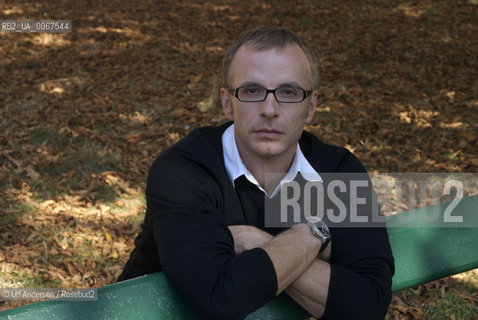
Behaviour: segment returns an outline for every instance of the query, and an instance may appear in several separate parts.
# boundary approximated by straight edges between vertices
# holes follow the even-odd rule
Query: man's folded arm
[[[369,264],[372,268],[376,268],[377,272],[370,270],[362,274],[351,268],[330,264],[317,258],[301,276],[286,289],[287,293],[297,302],[312,314],[318,317],[322,316],[321,320],[330,319],[384,319],[391,297],[389,283],[386,276],[381,275],[388,272],[390,268],[385,261],[378,259],[367,259],[361,264]],[[325,287],[323,279],[320,275],[325,273],[330,274],[330,282],[327,282],[328,288],[327,292],[322,291]],[[324,293],[326,303],[324,311]],[[377,268],[383,268],[379,273]]]
[[[331,285],[329,289],[329,300],[322,320],[337,319],[362,319],[366,320],[384,319],[391,299],[391,283],[392,271],[388,262],[380,258],[370,258],[365,261],[360,262],[358,266],[351,266],[347,267],[336,265],[331,265]]]
[[[162,268],[176,288],[182,293],[200,317],[206,319],[242,319],[247,315],[268,302],[275,296],[277,289],[276,275],[272,262],[264,249],[257,248],[236,256],[232,235],[225,224],[222,208],[222,192],[219,186],[202,167],[181,157],[175,156],[171,158],[163,157],[161,161],[156,162],[150,172],[146,191],[147,205],[146,219],[153,229],[154,240],[157,246]]]
[[[313,315],[322,319],[384,319],[391,297],[390,287],[393,270],[393,264],[388,260],[369,249],[366,243],[364,247],[365,251],[356,256],[350,255],[342,259],[336,259],[335,264],[330,264],[322,259],[328,260],[327,253],[335,244],[333,239],[330,246],[301,273],[285,290],[293,299]],[[258,246],[267,247],[271,242],[272,236],[267,237],[263,231],[251,226],[231,226],[230,228],[235,239],[242,243],[250,239],[245,248],[250,249]],[[387,235],[384,230],[377,229],[340,230],[339,234],[343,232],[353,233],[356,237],[361,234],[363,241],[378,240]],[[287,255],[282,255],[282,261],[278,263],[286,265],[292,261],[287,261]],[[304,240],[298,244],[289,240],[289,244],[302,248]],[[284,280],[278,272],[279,288]],[[311,230],[302,230],[305,234],[309,234]],[[300,266],[296,259],[295,264],[300,271]],[[336,239],[340,246],[342,239]],[[288,245],[284,245],[285,251]],[[278,264],[274,263],[277,269]]]
[[[219,221],[214,221],[214,217],[207,213],[205,208],[195,207],[199,212],[188,212],[182,209],[167,212],[163,212],[154,219],[155,229],[155,237],[163,269],[172,282],[186,298],[198,314],[205,319],[241,319],[251,312],[265,304],[274,297],[277,289],[275,272],[271,261],[266,252],[260,248],[253,249],[236,256],[234,252],[234,244],[227,228],[221,226]],[[197,216],[203,216],[199,220]]]

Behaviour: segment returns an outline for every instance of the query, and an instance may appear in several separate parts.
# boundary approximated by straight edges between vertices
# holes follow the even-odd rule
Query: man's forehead
[[[290,43],[282,45],[266,47],[259,45],[261,44],[250,43],[246,43],[241,46],[238,50],[236,54],[236,56],[241,53],[244,54],[253,54],[257,53],[270,54],[277,52],[282,52],[288,49],[292,48],[303,53],[304,58],[306,58],[305,52],[303,50],[299,45],[293,42]]]
[[[240,81],[234,85],[242,85],[243,82],[254,82],[265,85],[261,80],[269,80],[273,77],[282,84],[291,83],[302,83],[302,86],[308,85],[310,76],[310,67],[306,56],[303,50],[295,42],[282,47],[258,48],[252,44],[245,44],[239,48],[231,64],[230,71],[230,79]]]

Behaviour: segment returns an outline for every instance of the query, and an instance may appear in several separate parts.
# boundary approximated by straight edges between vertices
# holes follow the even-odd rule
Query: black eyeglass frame
[[[287,87],[279,87],[274,89],[270,89],[260,86],[241,86],[237,88],[227,88],[228,92],[230,93],[240,101],[243,102],[248,102],[252,103],[257,102],[262,102],[266,100],[269,93],[273,93],[275,100],[280,103],[300,103],[304,101],[312,92],[314,90],[306,90],[300,87],[289,86]],[[266,90],[266,94],[262,100],[252,100],[254,101],[246,100],[242,100],[239,98],[238,91],[243,88],[250,88],[248,87],[255,88],[261,88]],[[276,94],[276,90],[280,89],[284,89],[285,88],[298,89],[302,91],[303,92],[303,96],[302,100],[298,101],[281,101],[277,98]]]

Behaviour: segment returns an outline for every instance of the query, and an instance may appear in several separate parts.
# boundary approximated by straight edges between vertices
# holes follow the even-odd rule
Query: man
[[[331,239],[312,228],[317,224],[298,223],[287,230],[269,227],[265,222],[265,200],[277,197],[283,180],[302,176],[321,181],[321,172],[366,172],[358,160],[345,149],[324,144],[302,129],[313,119],[317,102],[317,72],[315,59],[307,45],[293,33],[283,28],[261,27],[245,33],[228,51],[223,61],[224,85],[220,92],[224,115],[233,122],[217,127],[199,128],[159,156],[151,168],[146,188],[147,210],[142,232],[135,241],[136,246],[119,280],[163,270],[200,316],[205,319],[241,319],[284,291],[313,315],[325,319],[383,319],[391,299],[391,279],[394,271],[393,260],[386,231],[382,228],[331,228]],[[266,182],[268,173],[282,173],[279,179],[270,183]]]

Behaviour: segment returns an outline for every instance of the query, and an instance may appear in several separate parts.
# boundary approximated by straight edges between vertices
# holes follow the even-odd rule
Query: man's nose
[[[272,118],[277,117],[279,113],[279,109],[280,107],[278,102],[277,101],[273,92],[268,92],[266,98],[261,104],[261,116]]]

